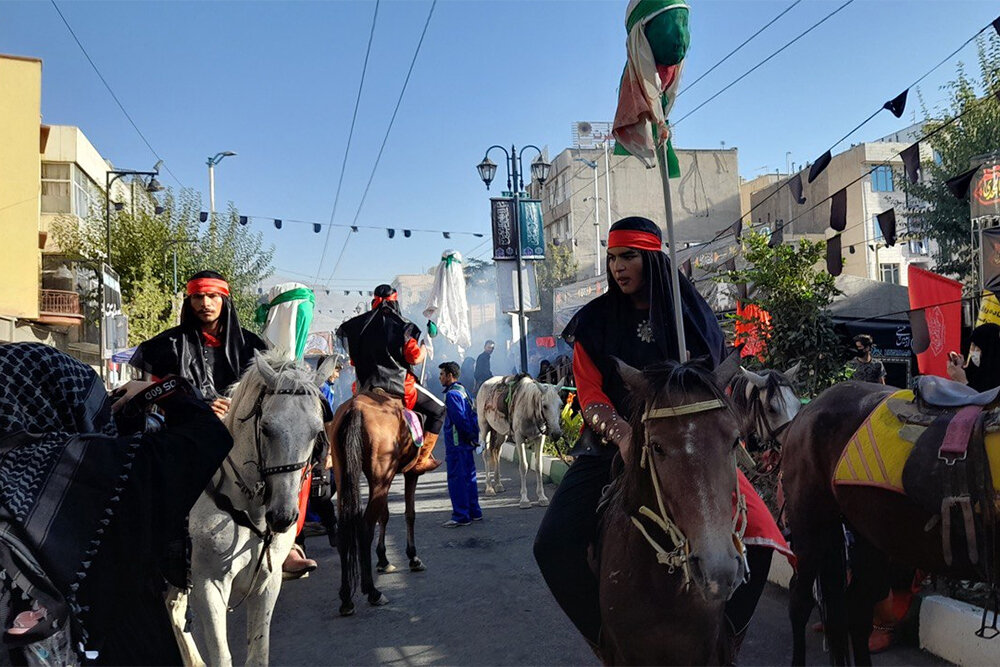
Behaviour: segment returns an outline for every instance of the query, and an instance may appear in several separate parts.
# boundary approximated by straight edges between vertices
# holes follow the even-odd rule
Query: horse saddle
[[[917,378],[916,395],[920,401],[930,406],[942,408],[953,408],[969,406],[977,406],[984,407],[996,402],[1000,393],[1000,387],[982,392],[978,392],[967,385],[936,376],[925,375]]]

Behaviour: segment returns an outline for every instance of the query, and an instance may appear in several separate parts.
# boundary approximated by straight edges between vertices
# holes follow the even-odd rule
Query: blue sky
[[[232,200],[244,214],[323,222],[330,219],[375,2],[56,2],[142,132],[183,185],[207,194],[206,156],[226,149],[239,152],[216,168],[217,208]],[[439,1],[437,7],[358,224],[488,232],[488,195],[474,169],[489,144],[534,143],[555,154],[569,145],[571,122],[612,120],[624,57],[624,1]],[[675,128],[677,146],[699,148],[738,147],[741,174],[748,177],[785,166],[787,150],[797,164],[810,160],[995,17],[998,4],[988,0],[858,0]],[[0,52],[43,58],[43,122],[80,126],[101,153],[121,168],[146,169],[156,161],[103,87],[49,1],[0,2]],[[676,120],[844,1],[806,0],[691,90],[683,88],[793,0],[691,0],[692,39],[680,96],[672,115]],[[351,224],[431,3],[427,0],[381,2],[360,109],[335,222]],[[422,235],[388,240],[383,232],[363,230],[352,239],[332,285],[368,289],[396,274],[427,270],[446,246],[479,255],[490,249],[471,236]],[[316,235],[308,225],[285,224],[282,231],[257,221],[266,241],[276,247],[275,265],[282,274],[316,274],[326,231]],[[902,120],[884,112],[842,146],[888,134],[922,116],[913,95]],[[973,44],[919,86],[931,108],[945,101],[940,85],[954,75],[956,61],[976,62]],[[334,229],[320,274],[326,281],[344,242],[346,230]],[[163,183],[178,188],[178,182],[166,174]]]

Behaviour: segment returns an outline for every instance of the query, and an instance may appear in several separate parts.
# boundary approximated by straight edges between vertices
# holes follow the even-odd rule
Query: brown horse
[[[388,599],[375,587],[371,564],[371,545],[376,524],[382,526],[376,550],[378,572],[383,573],[395,571],[386,556],[385,541],[387,523],[389,517],[388,496],[393,477],[417,457],[417,449],[406,424],[401,399],[380,393],[365,392],[342,404],[327,428],[331,445],[330,453],[337,486],[339,522],[338,531],[338,549],[341,560],[340,614],[351,615],[355,610],[353,599],[360,571],[361,587],[370,604],[377,606],[388,603]],[[404,474],[405,515],[407,528],[407,554],[411,571],[421,571],[427,569],[416,555],[414,539],[416,473],[408,472]],[[362,475],[367,479],[369,491],[368,505],[361,511],[360,480]]]
[[[745,507],[733,520],[733,497],[738,492],[735,457],[741,434],[740,419],[710,373],[695,363],[658,365],[640,372],[618,361],[619,374],[638,400],[631,447],[622,450],[624,469],[611,485],[601,525],[598,569],[602,620],[600,650],[608,664],[729,664],[730,642],[724,617],[725,603],[747,574],[740,534],[746,520]]]
[[[944,562],[940,522],[933,526],[932,515],[903,494],[874,487],[833,485],[834,471],[849,440],[875,408],[895,390],[879,384],[846,381],[825,391],[801,411],[783,438],[783,485],[793,548],[798,560],[797,575],[792,581],[789,613],[793,631],[793,664],[805,663],[805,629],[813,606],[812,585],[818,578],[831,661],[835,664],[847,664],[851,645],[855,664],[871,665],[868,642],[872,627],[872,606],[888,593],[888,560],[961,579],[981,579],[963,549],[956,549],[952,566]],[[845,524],[853,536],[854,546],[850,549],[851,579],[849,586],[846,577],[848,551],[845,546]]]

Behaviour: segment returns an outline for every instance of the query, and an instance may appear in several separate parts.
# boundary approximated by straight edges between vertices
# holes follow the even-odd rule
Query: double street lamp
[[[214,220],[215,208],[214,166],[218,164],[226,157],[238,155],[233,151],[221,151],[214,156],[207,158],[207,163],[209,174],[209,183],[210,211]]]
[[[145,189],[147,193],[154,193],[162,191],[163,187],[156,178],[159,174],[159,169],[162,164],[162,159],[156,163],[151,171],[119,170],[110,170],[106,172],[106,187],[105,191],[106,199],[105,211],[106,215],[106,257],[105,262],[110,268],[111,264],[111,221],[110,214],[112,203],[111,188],[115,181],[125,176],[132,176],[149,177],[149,181],[145,183]],[[119,206],[115,205],[118,211]]]
[[[486,152],[482,161],[477,167],[480,176],[488,190],[496,174],[497,165],[489,159],[489,153],[496,148],[504,152],[507,169],[507,187],[513,197],[513,221],[518,297],[518,318],[520,334],[520,348],[521,372],[528,373],[527,348],[527,329],[524,311],[524,293],[522,271],[522,257],[520,219],[520,199],[524,187],[522,159],[523,152],[530,148],[537,152],[537,156],[530,166],[531,178],[542,186],[547,179],[551,165],[544,160],[541,149],[533,145],[523,146],[519,153],[513,144],[509,153],[502,145],[492,145]]]

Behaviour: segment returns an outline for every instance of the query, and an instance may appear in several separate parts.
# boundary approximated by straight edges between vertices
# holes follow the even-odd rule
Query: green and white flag
[[[314,311],[315,296],[312,290],[303,284],[294,282],[277,284],[268,291],[266,299],[257,309],[257,322],[264,325],[263,337],[272,349],[281,350],[288,360],[302,359],[304,354]]]

